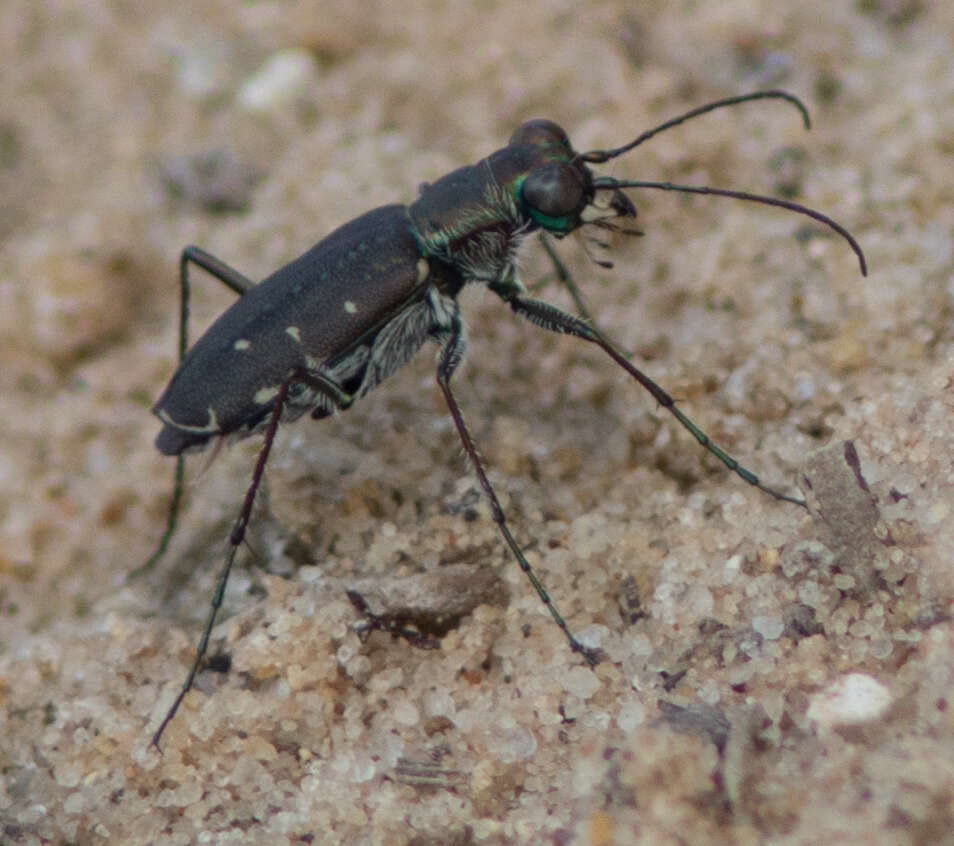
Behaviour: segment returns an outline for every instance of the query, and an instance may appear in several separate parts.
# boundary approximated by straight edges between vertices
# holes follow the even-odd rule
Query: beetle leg
[[[240,296],[246,293],[256,285],[253,281],[217,257],[198,247],[191,245],[183,249],[180,259],[181,275],[185,272],[185,265],[190,262],[205,270],[211,275],[218,279]]]
[[[297,383],[303,383],[325,395],[331,400],[337,410],[344,410],[350,407],[355,401],[355,396],[344,391],[340,385],[326,374],[316,370],[308,370],[296,374],[293,381]]]
[[[188,332],[190,289],[188,267],[190,263],[201,268],[241,296],[253,288],[255,283],[227,264],[211,254],[196,246],[186,246],[180,255],[180,314],[179,337],[179,362],[184,359],[188,346]]]
[[[762,484],[757,476],[716,444],[677,407],[672,397],[658,384],[634,365],[594,326],[544,301],[521,296],[503,285],[490,287],[509,304],[513,311],[539,326],[548,330],[575,336],[596,344],[648,391],[658,403],[668,411],[688,430],[701,446],[715,456],[729,469],[749,484],[777,499],[805,507],[803,500],[784,494]]]
[[[464,353],[465,343],[460,315],[455,314],[450,328],[438,330],[434,336],[441,347],[440,357],[436,376],[465,451],[472,464],[480,485],[490,504],[492,517],[507,544],[510,548],[521,569],[526,575],[554,620],[564,633],[572,650],[582,654],[591,665],[598,663],[598,651],[585,647],[574,637],[510,531],[502,508],[487,475],[475,443],[464,421],[461,410],[451,389],[450,380]]]
[[[243,540],[257,492],[261,482],[267,461],[288,396],[289,387],[295,378],[294,374],[281,384],[272,409],[263,442],[241,510],[232,528],[225,563],[219,575],[217,585],[197,652],[183,686],[152,738],[152,744],[158,748],[162,733],[173,718],[185,696],[191,688],[207,649],[215,619],[223,601],[226,586],[236,553]]]
[[[540,233],[540,241],[553,267],[558,281],[568,292],[579,315],[588,322],[592,323],[593,319],[583,299],[578,285],[555,248],[551,237],[544,232]]]
[[[541,232],[540,240],[553,266],[558,281],[568,292],[580,317],[591,326],[596,324],[583,299],[579,287],[569,269],[565,264],[554,246],[552,238],[545,233]],[[628,358],[633,358],[633,353],[625,349],[604,333],[603,337]]]
[[[180,364],[187,353],[190,296],[189,265],[194,264],[204,270],[241,296],[253,288],[255,283],[218,258],[196,246],[186,246],[180,255],[180,305],[178,351],[178,359]],[[127,582],[152,569],[156,562],[162,558],[176,529],[185,486],[185,456],[180,453],[176,458],[173,481],[173,492],[168,511],[166,526],[154,551],[144,563],[127,575]]]
[[[162,558],[176,529],[185,485],[185,456],[180,453],[176,458],[173,479],[173,494],[168,508],[166,526],[153,552],[144,563],[127,574],[126,579],[127,583],[152,569],[156,562]]]

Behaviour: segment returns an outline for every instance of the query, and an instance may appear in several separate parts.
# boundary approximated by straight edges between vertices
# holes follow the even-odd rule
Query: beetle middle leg
[[[480,485],[489,502],[493,519],[521,569],[526,575],[556,623],[564,633],[572,650],[582,654],[591,666],[599,661],[598,650],[590,649],[581,644],[572,633],[510,531],[502,508],[487,475],[474,441],[464,421],[462,412],[451,389],[450,380],[464,353],[465,343],[460,316],[455,313],[451,327],[435,332],[435,339],[442,346],[436,377],[464,448],[472,464]]]
[[[184,248],[180,256],[180,302],[178,352],[178,360],[181,364],[188,348],[188,328],[190,312],[190,296],[189,265],[193,264],[204,270],[240,296],[252,289],[255,283],[229,265],[201,248],[191,245]],[[185,486],[185,456],[179,453],[176,457],[172,488],[173,492],[167,514],[166,526],[153,552],[145,563],[128,574],[127,580],[133,579],[150,570],[163,557],[176,530]]]
[[[763,484],[757,476],[711,440],[696,424],[678,408],[673,398],[658,384],[629,361],[623,353],[594,326],[544,301],[522,296],[519,287],[501,281],[490,286],[513,310],[537,326],[556,332],[573,335],[598,345],[652,395],[657,402],[674,416],[683,427],[687,429],[700,445],[721,461],[726,468],[733,472],[746,482],[778,500],[806,507],[805,501],[775,490]]]

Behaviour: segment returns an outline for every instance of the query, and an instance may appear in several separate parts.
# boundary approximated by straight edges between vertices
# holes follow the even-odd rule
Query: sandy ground
[[[951,241],[954,228],[954,6],[940,2],[689,3],[247,3],[201,0],[187,5],[6,0],[0,20],[0,350],[0,841],[7,843],[621,844],[636,843],[910,844],[954,842],[954,443],[954,280]],[[865,280],[847,244],[804,218],[744,203],[634,191],[645,238],[612,241],[613,270],[595,265],[600,249],[575,238],[560,246],[596,318],[716,440],[773,486],[808,499],[811,512],[771,499],[730,474],[597,349],[529,327],[485,291],[464,292],[472,352],[457,377],[458,392],[517,536],[573,630],[607,656],[593,671],[574,656],[500,540],[464,460],[434,379],[429,351],[341,418],[284,427],[230,588],[210,652],[232,659],[228,673],[204,671],[155,752],[148,740],[184,679],[259,443],[253,438],[223,452],[208,470],[190,460],[187,510],[165,560],[147,576],[125,583],[162,533],[173,465],[152,448],[158,425],[148,410],[175,368],[178,251],[196,242],[258,280],[347,220],[381,203],[412,201],[419,185],[499,148],[523,119],[545,115],[564,124],[579,150],[620,144],[656,123],[710,99],[780,85],[807,100],[816,126],[808,134],[785,103],[747,104],[674,130],[605,168],[618,177],[670,179],[795,197],[838,218],[862,243],[872,270]],[[424,650],[380,631],[363,640],[345,590],[356,587],[375,610],[409,614],[440,635],[440,649]],[[194,334],[233,299],[225,288],[195,276]],[[553,281],[541,249],[532,244],[524,260],[526,281]],[[568,306],[567,294],[551,283],[542,294]]]

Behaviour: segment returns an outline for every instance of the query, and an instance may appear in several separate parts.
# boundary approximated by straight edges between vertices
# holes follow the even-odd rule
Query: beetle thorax
[[[472,281],[491,283],[514,276],[519,250],[526,238],[537,228],[517,207],[509,193],[495,184],[488,184],[485,193],[486,209],[494,209],[493,216],[476,212],[470,220],[466,233],[447,245],[448,249],[440,258],[453,264],[468,283]]]
[[[452,267],[463,282],[478,281],[488,283],[511,277],[520,245],[537,227],[524,213],[517,202],[512,185],[497,180],[488,159],[475,165],[460,169],[433,184],[422,188],[420,198],[407,209],[413,232],[423,254]]]

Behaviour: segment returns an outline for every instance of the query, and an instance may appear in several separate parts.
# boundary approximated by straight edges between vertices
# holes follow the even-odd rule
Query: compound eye
[[[567,134],[559,125],[552,121],[545,119],[534,119],[523,124],[515,130],[509,141],[509,145],[528,145],[542,147],[556,144],[564,147],[568,150],[571,149]]]
[[[542,216],[546,218],[557,219],[573,215],[585,205],[585,188],[579,170],[566,162],[551,162],[536,168],[527,176],[523,186],[523,198],[535,218]],[[539,221],[548,228],[555,228],[546,225],[543,221]]]

